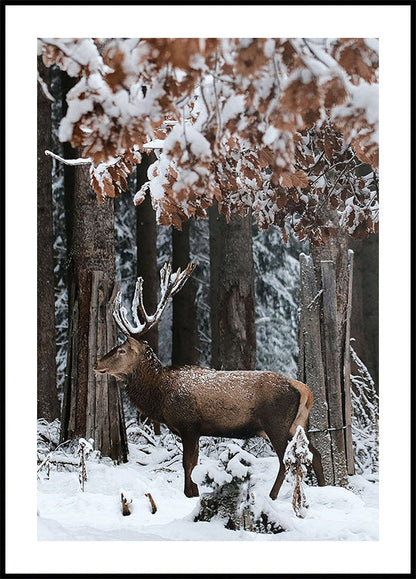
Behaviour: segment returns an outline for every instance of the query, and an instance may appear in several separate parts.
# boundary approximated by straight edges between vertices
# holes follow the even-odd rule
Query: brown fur
[[[146,342],[129,337],[122,345],[113,349],[95,364],[95,372],[111,374],[125,383],[126,392],[134,405],[149,418],[165,423],[170,429],[181,437],[183,445],[183,463],[185,475],[185,495],[198,496],[198,488],[191,478],[191,473],[198,460],[198,443],[200,435],[246,439],[257,435],[268,436],[279,458],[280,468],[270,496],[276,498],[284,478],[283,456],[288,441],[293,435],[298,424],[306,428],[308,416],[313,400],[312,393],[306,385],[274,372],[262,371],[220,371],[192,366],[177,368],[165,368]],[[313,464],[320,485],[325,483],[319,453],[310,445],[314,457]]]

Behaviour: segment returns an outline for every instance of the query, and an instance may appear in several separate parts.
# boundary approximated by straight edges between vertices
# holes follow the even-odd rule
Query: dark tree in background
[[[378,390],[379,336],[378,332],[379,316],[379,240],[377,234],[360,241],[349,239],[349,246],[354,252],[353,301],[351,316],[351,335],[354,339],[352,346],[360,358],[365,364]]]
[[[156,215],[151,203],[150,195],[146,195],[145,200],[136,209],[136,236],[137,258],[137,276],[141,276],[144,280],[143,289],[143,300],[147,312],[150,314],[155,313],[158,303],[159,272],[157,266],[157,234]],[[136,186],[138,191],[147,180],[147,173],[148,167],[155,161],[154,152],[148,155],[144,154],[141,162],[136,168]],[[158,351],[158,324],[149,330],[144,338],[152,348],[157,355]],[[160,425],[153,421],[154,430],[156,434],[160,434]],[[140,413],[138,413],[138,420],[142,419]]]
[[[176,366],[187,365],[198,365],[199,361],[199,340],[196,299],[197,287],[197,280],[193,275],[178,294],[174,296],[173,301],[172,328],[172,364]],[[173,258],[172,263],[173,271],[176,271],[180,267],[183,272],[190,261],[190,222],[188,221],[182,225],[182,231],[172,229],[172,248]]]
[[[158,302],[159,274],[157,266],[157,234],[156,215],[151,203],[150,195],[146,195],[145,200],[136,209],[136,236],[137,258],[137,276],[141,276],[144,280],[143,289],[143,299],[146,310],[150,314],[155,312]],[[146,155],[144,153],[141,163],[136,168],[136,186],[138,190],[147,180],[147,169],[154,160],[154,154]],[[156,324],[146,335],[146,340],[157,354],[158,349],[158,327]]]
[[[210,291],[212,350],[212,367],[225,370],[238,369],[255,369],[256,359],[255,297],[254,292],[254,266],[252,250],[252,225],[251,216],[244,217],[232,215],[228,224],[224,215],[219,215],[217,207],[209,208],[210,242]]]
[[[59,416],[59,405],[56,384],[56,370],[55,307],[54,284],[53,232],[52,205],[52,166],[51,159],[45,155],[45,150],[50,149],[51,135],[51,102],[38,82],[37,96],[38,100],[37,151],[37,226],[38,230],[37,245],[38,268],[37,285],[38,298],[37,308],[38,354],[37,379],[38,386],[37,395],[37,417],[52,421]],[[45,67],[40,59],[38,59],[38,70],[46,86],[49,85],[50,70]]]

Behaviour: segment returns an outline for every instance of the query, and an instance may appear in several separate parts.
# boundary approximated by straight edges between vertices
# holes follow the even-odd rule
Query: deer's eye
[[[122,348],[119,348],[118,351],[119,354],[125,354],[126,352],[126,350]]]

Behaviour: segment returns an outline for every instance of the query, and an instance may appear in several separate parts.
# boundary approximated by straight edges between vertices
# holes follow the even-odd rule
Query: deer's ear
[[[140,349],[140,343],[135,339],[129,336],[128,336],[126,341],[127,341],[132,349],[137,353],[139,353]]]

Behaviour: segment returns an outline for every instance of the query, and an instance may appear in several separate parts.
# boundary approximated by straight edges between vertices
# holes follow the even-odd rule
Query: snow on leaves
[[[134,148],[118,158],[108,160],[107,162],[102,162],[97,165],[92,164],[90,168],[91,184],[99,202],[103,201],[104,197],[113,197],[118,196],[121,192],[127,190],[127,177],[132,171],[134,165],[140,163],[142,156],[136,146]]]
[[[126,178],[145,150],[156,149],[157,160],[148,171],[149,182],[134,198],[138,205],[149,190],[159,223],[179,228],[190,217],[207,217],[206,208],[218,201],[220,210],[228,217],[233,213],[244,215],[251,210],[261,229],[276,225],[284,231],[290,225],[300,239],[307,237],[314,243],[324,243],[335,228],[321,215],[327,206],[337,211],[340,225],[352,236],[362,237],[376,230],[378,218],[377,193],[378,133],[378,48],[375,39],[129,39],[39,39],[39,51],[48,67],[54,63],[80,79],[67,95],[68,111],[60,128],[60,139],[80,148],[83,156],[92,159],[91,176],[93,188],[99,198],[116,195],[125,188]],[[369,166],[364,178],[359,170],[362,164]]]

